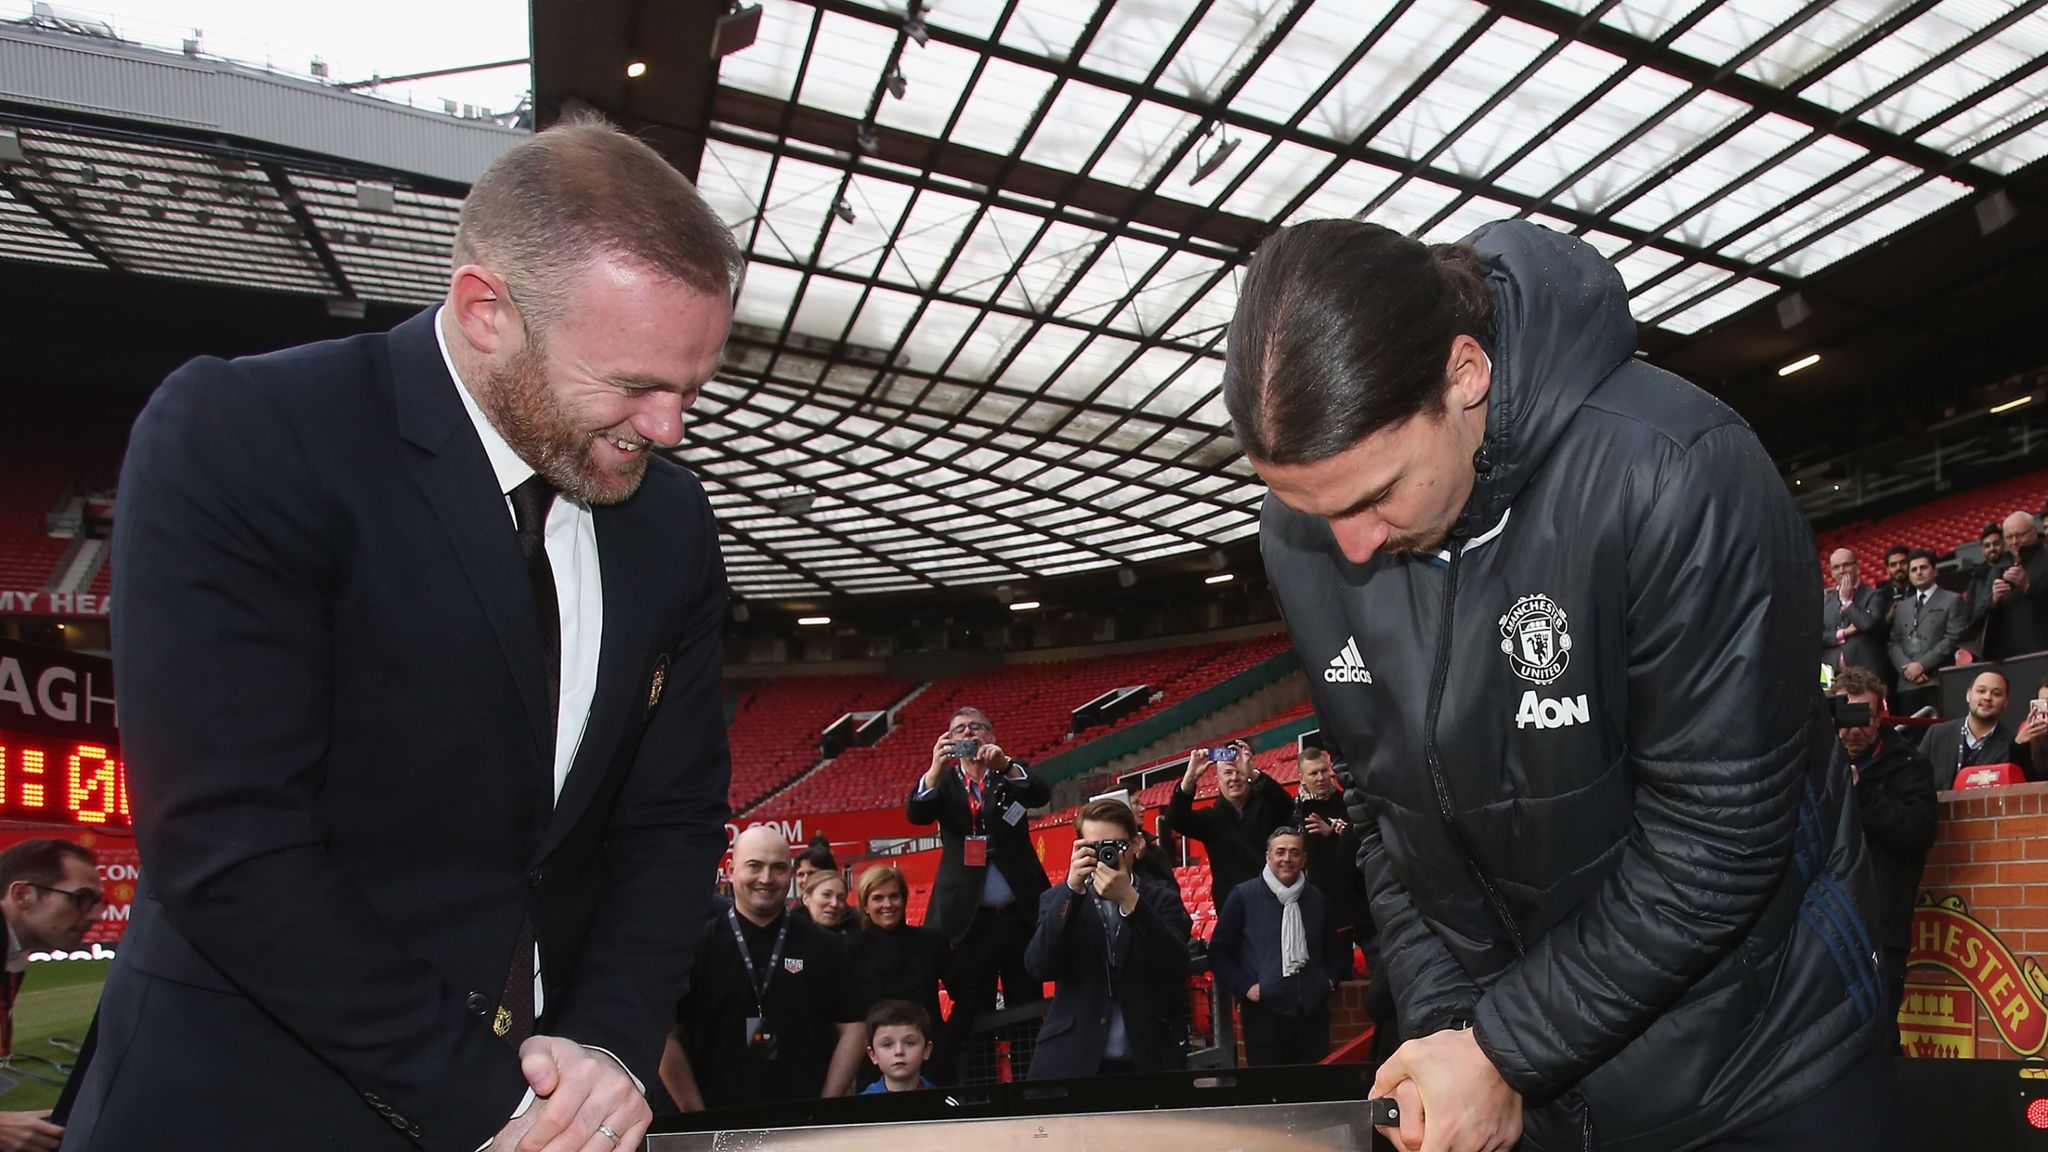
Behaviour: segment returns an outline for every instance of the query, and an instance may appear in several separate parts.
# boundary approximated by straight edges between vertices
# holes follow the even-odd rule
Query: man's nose
[[[663,389],[651,389],[640,398],[638,408],[629,422],[638,435],[659,447],[672,448],[680,443],[682,436],[682,424],[683,400],[680,394]]]
[[[1364,564],[1384,545],[1390,533],[1387,524],[1381,519],[1368,513],[1361,513],[1328,521],[1341,552],[1347,560],[1355,564]]]

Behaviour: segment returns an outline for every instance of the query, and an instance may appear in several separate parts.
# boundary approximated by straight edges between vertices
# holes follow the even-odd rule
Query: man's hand
[[[935,787],[948,761],[952,758],[952,746],[955,742],[950,734],[942,734],[934,743],[931,764],[923,779],[922,788],[927,789]]]
[[[1261,997],[1261,986],[1255,982],[1246,992],[1246,999],[1251,1002],[1255,1003],[1260,1001]]]
[[[1202,774],[1209,766],[1206,748],[1198,748],[1190,751],[1186,770],[1181,785],[1182,790],[1193,793]]]
[[[1338,830],[1334,824],[1318,814],[1310,813],[1304,818],[1303,825],[1305,831],[1311,834],[1319,836],[1328,836],[1336,834]]]
[[[1000,747],[992,743],[984,742],[977,749],[974,759],[981,765],[984,772],[999,775],[1007,775],[1012,767],[1012,762]]]
[[[2030,709],[2027,719],[2020,727],[2015,737],[2015,743],[2030,745],[2048,731],[2048,716]]]
[[[1380,1128],[1381,1132],[1409,1152],[1507,1152],[1518,1143],[1522,1127],[1522,1101],[1481,1050],[1471,1029],[1454,1029],[1407,1041],[1379,1068],[1370,1095],[1377,1098],[1392,1095],[1403,1104],[1400,1129]],[[1414,1093],[1404,1099],[1401,1089],[1406,1084]]]
[[[1921,662],[1914,661],[1908,663],[1901,671],[1902,678],[1917,684],[1923,682],[1927,678],[1925,670]]]
[[[1992,591],[1992,602],[1996,604],[2012,591],[2012,584],[2004,578],[1994,579],[1991,587]]]
[[[0,1152],[55,1152],[59,1145],[64,1129],[48,1122],[49,1109],[33,1112],[0,1112]]]
[[[1127,915],[1134,910],[1139,900],[1129,871],[1097,862],[1093,871],[1096,893],[1104,899],[1116,904]],[[1128,852],[1123,857],[1127,862],[1130,858]]]
[[[561,1037],[533,1036],[520,1045],[521,1071],[541,1101],[503,1129],[493,1147],[523,1152],[582,1152],[586,1149],[629,1151],[637,1147],[651,1121],[651,1110],[623,1066],[605,1054],[588,1050]],[[615,1144],[598,1130],[601,1124],[618,1135]]]
[[[1077,840],[1073,845],[1067,882],[1071,890],[1077,893],[1085,892],[1085,885],[1088,877],[1094,874],[1098,864],[1096,852],[1092,845],[1084,841]]]
[[[2030,585],[2030,580],[2023,564],[2016,563],[2007,569],[2004,575],[2004,580],[2010,587],[2018,590],[2023,593],[2028,592]]]

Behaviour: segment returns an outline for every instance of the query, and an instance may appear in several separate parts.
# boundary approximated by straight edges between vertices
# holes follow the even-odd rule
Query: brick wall
[[[1962,898],[1968,915],[1986,926],[2022,964],[2029,959],[2048,962],[2048,782],[1940,793],[1940,831],[1922,878],[1922,896],[1938,901],[1951,895]],[[1979,1001],[1975,1008],[1975,1057],[2012,1059],[2019,1055],[2004,1044],[1993,1021],[1991,1008]],[[1962,987],[1965,982],[1946,970],[1917,964],[1908,971],[1910,983]]]

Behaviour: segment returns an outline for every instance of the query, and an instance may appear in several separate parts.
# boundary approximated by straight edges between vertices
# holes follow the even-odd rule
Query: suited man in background
[[[1045,890],[1028,954],[1031,971],[1037,978],[1055,982],[1055,995],[1038,1034],[1027,1078],[1035,1080],[1170,1070],[1186,1066],[1186,1035],[1181,1006],[1186,994],[1191,922],[1176,885],[1144,878],[1135,862],[1146,849],[1134,810],[1120,798],[1097,797],[1079,810],[1066,883]]]
[[[2039,526],[2032,513],[2016,509],[2002,521],[2006,546],[2005,569],[1992,582],[1985,636],[1986,657],[2002,660],[2048,649],[2048,548],[2042,545]]]
[[[171,375],[137,421],[124,468],[114,541],[118,698],[144,880],[99,1010],[98,1050],[69,1121],[65,1149],[334,1147],[469,1152],[484,1147],[632,1149],[650,1118],[645,1098],[702,924],[723,836],[729,766],[720,705],[720,628],[727,595],[711,509],[696,479],[655,452],[680,441],[683,413],[719,365],[741,262],[731,236],[688,182],[650,149],[595,119],[576,119],[526,139],[489,166],[463,206],[445,301],[392,331],[231,362],[200,358]]]
[[[924,925],[942,933],[952,945],[957,983],[948,982],[956,1007],[948,1029],[954,1051],[978,1013],[994,1010],[999,980],[1006,1006],[1042,999],[1042,988],[1028,973],[1023,956],[1035,926],[1039,895],[1050,885],[1031,842],[1027,811],[1050,803],[1050,786],[1032,775],[1024,762],[1010,758],[996,742],[993,724],[981,710],[965,706],[954,712],[947,731],[934,743],[931,765],[916,783],[905,808],[911,824],[938,826],[943,850]]]
[[[1953,662],[1968,620],[1968,613],[1959,595],[1941,588],[1936,582],[1936,557],[1931,551],[1923,549],[1912,551],[1907,565],[1911,589],[1895,607],[1889,635],[1889,653],[1899,678],[1900,713],[1906,714],[1936,700],[1938,692],[1935,672]]]
[[[1829,570],[1833,585],[1823,597],[1822,648],[1824,661],[1834,669],[1865,668],[1889,680],[1891,669],[1886,652],[1886,613],[1890,602],[1887,590],[1865,586],[1860,579],[1860,564],[1854,551],[1844,548],[1835,550],[1829,558]]]
[[[1987,668],[1976,675],[1967,693],[1967,715],[1928,728],[1921,742],[1921,752],[1932,765],[1936,789],[1947,790],[1956,787],[1957,775],[1967,768],[2008,763],[2018,764],[2029,780],[2036,779],[2030,743],[2017,742],[2013,731],[2002,719],[2010,693],[2008,677],[1999,669]]]

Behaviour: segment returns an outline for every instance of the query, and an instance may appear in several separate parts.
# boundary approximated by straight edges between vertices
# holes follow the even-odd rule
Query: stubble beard
[[[591,505],[622,504],[636,492],[645,476],[647,447],[619,468],[602,467],[593,457],[592,443],[600,433],[582,432],[573,414],[559,401],[548,385],[545,351],[538,339],[530,338],[501,368],[488,372],[480,405],[514,451],[564,495]]]

